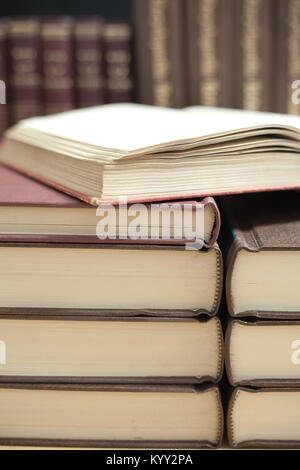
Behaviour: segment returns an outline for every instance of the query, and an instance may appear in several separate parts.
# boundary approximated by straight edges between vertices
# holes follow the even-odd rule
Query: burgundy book
[[[1,86],[0,107],[0,138],[9,124],[9,120],[8,109],[9,105],[8,100],[8,56],[7,52],[8,30],[8,18],[1,18],[0,21],[0,74]]]
[[[74,98],[74,69],[73,46],[73,21],[72,17],[62,16],[60,17],[50,17],[43,20],[41,29],[43,82],[44,105],[46,114],[56,113],[74,108],[75,101]]]
[[[129,102],[133,102],[133,78],[132,73],[133,69],[132,62],[132,28],[130,24],[125,22],[105,22],[103,33],[104,41],[104,53],[105,73],[106,95],[107,103]]]
[[[81,108],[101,104],[105,102],[104,73],[103,29],[103,21],[97,16],[81,17],[76,18],[74,28],[75,83],[76,91],[76,107]]]
[[[116,231],[116,237],[102,240],[96,236],[96,228],[104,213],[97,215],[97,208],[90,205],[4,166],[0,164],[0,241],[54,242],[92,243],[116,243],[169,244],[181,244],[192,242],[183,235],[180,239],[174,237],[175,227],[180,228],[172,220],[172,207],[177,206],[177,210],[189,206],[195,210],[197,201],[174,202],[166,203],[163,210],[170,219],[170,237],[164,239],[162,235],[162,226],[163,220],[159,219],[156,223],[149,221],[151,230],[151,224],[157,231],[157,235],[152,237],[132,239],[128,236],[121,236],[121,212],[116,208],[116,217],[112,222]],[[217,239],[220,227],[220,213],[213,198],[208,197],[200,201],[203,208],[203,222],[204,247],[211,247]],[[128,215],[128,209],[126,209],[126,216],[128,225],[133,218]],[[148,203],[149,217],[152,205]]]
[[[42,94],[40,36],[40,22],[38,18],[32,17],[24,18],[14,18],[9,21],[9,65],[10,107],[10,118],[12,124],[20,120],[42,114]]]
[[[133,0],[132,4],[134,25],[135,59],[135,65],[137,77],[137,99],[139,103],[181,108],[187,105],[186,64],[185,37],[185,2],[181,0]]]

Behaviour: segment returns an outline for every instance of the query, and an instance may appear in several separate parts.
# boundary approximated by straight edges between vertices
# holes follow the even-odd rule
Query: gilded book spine
[[[8,117],[8,87],[7,89],[8,81],[8,66],[7,45],[8,23],[8,19],[2,18],[4,19],[0,19],[0,138],[9,124]]]
[[[183,107],[187,105],[187,92],[186,73],[187,65],[185,47],[185,2],[181,0],[133,0],[133,6],[136,71],[138,88],[137,93],[137,100],[142,103],[170,107]]]
[[[42,113],[41,74],[40,35],[40,23],[38,18],[17,18],[10,20],[8,29],[9,49],[9,64],[10,106],[10,120],[11,124],[23,119],[38,115]]]
[[[276,71],[277,87],[278,107],[277,111],[280,112],[300,115],[300,0],[277,0],[277,29],[278,33],[277,38],[277,49],[276,54],[277,64]]]
[[[123,102],[129,102],[133,101],[132,49],[132,28],[130,24],[121,22],[106,22],[104,26],[104,54],[105,70],[106,92],[106,98],[108,103]]]
[[[75,72],[76,76],[75,80],[76,92],[76,107],[81,108],[101,104],[105,102],[104,87],[104,65],[103,42],[103,23],[101,19],[97,17],[83,17],[76,19],[74,30],[75,46]]]
[[[271,0],[236,0],[236,29],[237,35],[236,39],[237,53],[237,107],[248,110],[267,111],[275,111],[276,101],[274,94],[274,66],[273,68],[274,53],[273,28],[275,15],[274,2]]]
[[[233,26],[233,18],[232,14],[234,5],[232,0],[189,0],[186,4],[187,27],[188,43],[188,97],[190,106],[200,104],[206,106],[234,106],[234,87],[233,83],[234,63],[234,54],[232,54]]]
[[[42,41],[43,86],[45,114],[50,114],[72,109],[75,104],[74,94],[73,66],[74,62],[73,57],[73,22],[71,18],[67,17],[56,17],[43,20],[41,33]]]

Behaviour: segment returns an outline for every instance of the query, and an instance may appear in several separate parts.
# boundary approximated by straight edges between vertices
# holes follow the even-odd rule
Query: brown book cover
[[[9,125],[9,116],[8,83],[8,52],[7,48],[8,42],[8,18],[1,18],[0,21],[0,79],[3,83],[2,82],[1,87],[0,114],[0,139],[6,129]]]
[[[0,356],[0,382],[29,383],[113,383],[130,384],[200,384],[206,382],[217,383],[222,379],[224,358],[222,325],[218,317],[208,319],[182,318],[121,317],[63,316],[32,315],[28,314],[8,315],[0,314],[1,335],[0,348],[4,343],[6,349],[5,360]],[[156,346],[153,352],[153,340]],[[77,351],[80,343],[80,352]]]
[[[113,22],[106,21],[103,27],[104,55],[105,89],[106,103],[133,102],[133,62],[132,39],[132,28],[131,24],[124,22]]]
[[[287,320],[283,321],[278,320],[274,321],[270,320],[246,321],[231,319],[228,323],[225,336],[225,363],[227,376],[230,383],[233,386],[268,387],[299,387],[300,383],[300,378],[296,377],[297,373],[298,355],[299,357],[298,347],[291,347],[294,340],[298,346],[297,336],[297,332],[300,325],[300,321],[291,321]],[[236,379],[233,373],[231,357],[235,357],[235,353],[230,351],[232,344],[232,334],[235,326],[239,326],[248,329],[255,328],[256,333],[252,333],[252,343],[248,340],[247,344],[243,343],[243,351],[251,353],[251,349],[257,359],[260,356],[266,371],[266,376],[258,378],[255,374],[252,360],[250,365],[251,371],[251,378],[246,378]],[[280,342],[281,349],[279,349],[276,339],[271,333],[280,327],[284,327],[286,331],[288,327],[292,337],[288,335],[283,336]],[[271,375],[270,368],[267,372],[268,367],[268,363],[274,365],[271,370],[274,370],[277,359],[280,363],[280,366],[285,369],[284,377],[277,374],[277,377]],[[264,328],[269,330],[267,338],[270,342],[263,344],[263,340],[266,340],[266,336],[262,336]],[[296,355],[297,361],[292,364],[291,357]],[[257,328],[259,328],[261,335],[257,339]],[[242,347],[242,338],[239,342],[239,347]],[[294,373],[289,376],[293,367]],[[284,349],[281,343],[285,342]],[[242,357],[241,363],[245,360]],[[285,366],[288,362],[289,367]],[[250,361],[247,361],[248,366]],[[295,330],[294,334],[291,332]]]
[[[21,18],[15,17],[9,21],[8,32],[9,72],[9,81],[10,119],[11,123],[42,114],[42,88],[41,65],[40,32],[40,20],[35,17]]]
[[[1,434],[0,445],[24,445],[74,447],[147,448],[211,448],[218,447],[222,441],[224,425],[223,420],[223,411],[220,393],[217,386],[211,385],[190,386],[186,385],[135,385],[125,384],[119,385],[39,384],[2,384],[0,386],[0,394],[14,407],[13,396],[20,396],[19,392],[24,391],[23,397],[28,404],[25,409],[19,402],[18,407],[21,414],[28,414],[28,406],[32,408],[29,415],[26,419],[27,423],[33,422],[34,410],[39,408],[39,413],[45,416],[41,425],[46,426],[43,436],[36,437],[32,431],[32,437],[25,438],[17,434],[17,430],[21,429],[14,414],[13,436]],[[65,412],[60,414],[59,424],[61,428],[63,415],[67,417],[68,422],[76,420],[74,431],[77,436],[80,432],[80,422],[83,422],[82,426],[86,426],[89,433],[95,434],[94,429],[97,425],[99,434],[113,434],[117,436],[132,433],[135,438],[89,438],[87,432],[84,438],[68,438],[72,429],[64,422],[64,431],[65,437],[56,438],[54,433],[47,424],[49,417],[46,408],[53,410],[51,417],[52,426],[58,425],[54,415],[57,411],[55,404],[58,399],[58,405],[61,399],[65,402],[66,391],[71,400],[76,399],[77,406],[69,402],[63,405]],[[182,436],[184,432],[183,425],[188,435],[197,434],[189,431],[189,424],[196,419],[201,427],[201,418],[206,422],[208,412],[200,402],[205,399],[205,395],[210,398],[214,416],[209,417],[213,431],[206,433],[206,429],[201,429],[201,435],[207,435],[207,439],[176,438],[176,435]],[[172,411],[172,420],[175,424],[172,433],[172,440],[163,438],[164,433],[159,426],[158,420],[169,422]],[[109,427],[106,422],[108,418],[103,415],[108,411],[103,409],[101,414],[101,399],[108,401],[111,395],[115,404],[113,408],[109,407],[110,415]],[[194,394],[198,395],[200,400],[199,405],[200,409],[192,419],[188,400],[198,401]],[[175,399],[180,400],[179,394],[187,405],[186,411],[175,412]],[[99,420],[93,424],[93,430],[86,424],[92,415],[100,412]],[[88,394],[94,399],[96,392],[99,396],[96,413],[88,399]],[[150,433],[143,419],[143,409],[141,401],[146,408],[145,417],[151,424]],[[119,401],[123,400],[124,394],[129,402],[127,407],[120,409]],[[123,416],[125,412],[131,414],[126,425]],[[135,410],[138,401],[140,405],[140,411],[137,417]],[[158,402],[162,400],[167,402],[163,408]],[[119,423],[126,427],[126,432],[118,427]],[[29,395],[33,395],[38,401],[30,400]],[[11,413],[5,421],[12,421]],[[106,433],[101,426],[107,426]],[[162,394],[169,394],[165,399]],[[153,438],[145,437],[151,434]],[[155,404],[151,403],[152,396]],[[155,439],[155,435],[162,436]],[[159,407],[161,412],[157,413]]]
[[[235,35],[236,77],[236,85],[237,107],[242,109],[260,111],[275,111],[276,109],[274,66],[275,55],[274,40],[275,3],[271,0],[235,0],[234,12],[235,18]]]
[[[254,308],[235,312],[236,299],[233,298],[232,289],[233,276],[237,258],[240,252],[256,253],[263,252],[269,253],[288,252],[296,253],[292,256],[293,260],[300,249],[299,192],[285,192],[260,193],[236,196],[228,196],[219,201],[223,209],[223,214],[233,238],[226,260],[226,295],[229,314],[236,317],[254,316],[264,318],[292,319],[300,318],[299,304],[295,309],[286,310],[280,306],[271,310]],[[280,260],[275,272],[272,280],[282,284],[280,265]]]
[[[235,46],[233,30],[234,26],[234,17],[233,12],[234,4],[234,0],[190,0],[184,3],[186,7],[187,35],[188,73],[188,101],[190,105],[199,105],[219,107],[235,107],[235,102],[234,98],[235,90],[234,79],[235,55],[231,52]]]
[[[277,107],[276,111],[283,113],[288,113],[298,115],[300,114],[300,95],[298,91],[300,87],[299,76],[300,78],[300,64],[299,60],[300,52],[300,26],[299,22],[300,12],[300,3],[296,0],[276,0],[276,34],[275,38],[276,50],[276,75],[277,91],[276,95],[277,99]]]
[[[117,239],[109,238],[102,240],[96,236],[96,226],[100,219],[97,215],[97,208],[52,188],[0,164],[0,241],[54,242],[97,243],[109,243],[158,244],[184,244],[193,240],[173,238],[164,239],[158,234],[157,238],[141,238],[134,240],[128,237],[121,238],[117,234]],[[166,210],[175,204],[182,208],[189,206],[194,208],[200,201],[204,209],[204,236],[207,231],[205,219],[205,210],[213,213],[214,221],[204,240],[204,248],[212,247],[217,240],[220,228],[220,214],[214,198],[208,197],[198,201],[179,201],[164,203]],[[66,224],[66,219],[51,217],[47,219],[47,214],[51,215],[51,209],[54,209],[57,217],[57,209],[65,210],[63,214],[77,214],[77,218],[72,216],[72,223],[82,227],[79,233],[70,227],[65,234],[59,232],[60,226]],[[151,206],[149,202],[146,207],[151,211]],[[43,215],[40,212],[40,208],[44,209]],[[6,212],[8,208],[12,208],[10,212]],[[32,208],[31,215],[27,212]],[[48,232],[45,227],[48,223]],[[38,220],[40,215],[43,220]]]
[[[185,21],[184,0],[133,0],[132,6],[134,23],[135,63],[137,82],[137,99],[139,103],[181,108],[187,105],[186,69],[187,65],[185,47]]]
[[[75,71],[76,77],[75,81],[76,91],[76,107],[82,108],[101,104],[105,102],[104,73],[104,60],[103,37],[103,23],[102,19],[96,16],[90,16],[86,17],[76,17],[74,27],[74,41]]]
[[[66,16],[59,17],[50,17],[46,18],[42,21],[41,32],[42,56],[43,84],[44,107],[45,114],[51,114],[73,109],[75,104],[74,70],[73,43],[73,18]]]
[[[280,388],[258,388],[236,387],[232,389],[228,405],[226,417],[226,427],[229,446],[233,448],[250,448],[257,449],[262,448],[271,449],[269,448],[280,449],[299,448],[299,404],[294,404],[293,396],[300,395],[300,389],[284,387]],[[272,394],[275,399],[272,406],[271,400]],[[258,400],[261,395],[263,399],[259,405]],[[238,418],[238,406],[241,412]],[[249,402],[244,400],[248,398]],[[299,402],[298,396],[296,401]]]

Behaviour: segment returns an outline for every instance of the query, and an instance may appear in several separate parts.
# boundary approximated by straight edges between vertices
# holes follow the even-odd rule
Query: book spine
[[[36,18],[17,18],[10,20],[8,29],[9,63],[10,123],[12,124],[20,120],[41,114],[42,110],[41,77],[40,31],[40,21]]]
[[[139,103],[181,108],[187,105],[187,95],[186,72],[187,64],[185,48],[186,44],[185,23],[185,2],[181,0],[133,0],[133,9],[135,52],[135,62],[137,81],[137,98]]]
[[[187,29],[188,45],[187,49],[188,59],[188,99],[190,105],[219,106],[234,107],[234,88],[233,84],[234,58],[232,51],[233,34],[232,9],[234,5],[231,0],[189,0],[186,4]]]
[[[237,100],[237,107],[243,109],[258,111],[271,111],[275,110],[276,104],[276,100],[274,96],[274,64],[273,62],[275,50],[273,41],[275,12],[274,3],[272,0],[246,0],[242,1],[236,0],[235,15],[236,32],[237,82],[236,86]]]
[[[1,90],[0,103],[0,139],[9,124],[8,117],[8,99],[7,95],[8,75],[8,62],[7,49],[8,27],[8,20],[3,17],[0,21],[0,70]]]
[[[300,23],[300,2],[297,0],[277,0],[276,25],[277,29],[276,60],[277,91],[276,95],[278,99],[276,110],[279,112],[300,115],[300,92],[296,91],[300,89]]]
[[[132,27],[129,23],[106,22],[104,26],[104,51],[105,73],[106,93],[107,103],[124,102],[133,102],[133,77],[132,73],[133,69],[132,62]]]
[[[42,43],[43,86],[44,102],[44,108],[45,114],[51,114],[73,109],[75,104],[74,93],[73,66],[74,62],[73,53],[73,22],[71,17],[56,17],[43,20],[41,33]]]
[[[101,19],[96,17],[85,17],[81,18],[77,18],[74,25],[75,67],[76,107],[80,108],[101,104],[105,102],[104,87],[104,71],[103,36],[103,23]]]

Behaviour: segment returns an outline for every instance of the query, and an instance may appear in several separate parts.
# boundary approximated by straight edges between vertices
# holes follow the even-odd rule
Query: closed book
[[[280,192],[237,196],[231,196],[223,199],[224,217],[228,222],[233,238],[227,259],[226,291],[228,308],[230,315],[237,317],[255,316],[265,318],[300,318],[300,298],[298,284],[300,269],[300,241],[299,196],[297,192]]]
[[[216,195],[280,189],[300,188],[300,119],[296,116],[253,112],[221,108],[194,106],[182,110],[130,103],[103,105],[25,120],[7,130],[0,151],[0,160],[7,165],[87,202],[92,205],[98,205],[103,202],[117,204],[124,200],[131,202],[159,201],[188,199]]]
[[[0,349],[2,353],[0,357],[0,382],[81,383],[187,383],[217,382],[222,378],[223,362],[223,348],[222,327],[219,319],[215,317],[208,320],[173,318],[148,318],[137,317],[131,318],[57,317],[31,316],[21,314],[17,316],[0,316]]]
[[[227,327],[226,336],[226,346],[225,351],[227,375],[231,384],[235,386],[242,385],[260,387],[284,387],[299,386],[300,382],[300,321],[267,321],[259,320],[254,322],[250,321],[232,320]]]
[[[95,385],[0,384],[0,408],[1,418],[0,441],[2,445],[23,445],[93,447],[128,448],[134,447],[165,448],[188,448],[215,447],[221,444],[223,429],[223,413],[219,390],[216,386],[162,385]]]
[[[8,92],[8,53],[7,49],[8,41],[8,18],[1,18],[0,21],[0,75],[1,85],[0,108],[0,138],[8,126],[9,128],[9,115]]]
[[[39,315],[44,314],[64,314],[117,315],[196,316],[200,314],[215,315],[218,309],[222,288],[222,256],[217,244],[206,251],[186,250],[184,246],[159,245],[82,244],[2,242],[0,246],[1,265],[0,270],[0,312],[7,314],[30,313]]]
[[[277,111],[276,106],[275,73],[275,49],[274,45],[275,27],[275,13],[276,15],[275,2],[271,0],[235,0],[235,4],[233,13],[235,16],[235,41],[236,73],[236,104],[238,108],[256,111]]]
[[[104,52],[103,43],[103,23],[102,19],[96,16],[89,16],[87,17],[78,17],[75,19],[74,32],[75,79],[76,93],[76,107],[81,108],[101,104],[105,102]]]
[[[251,448],[299,448],[300,438],[299,430],[300,424],[300,388],[260,388],[256,389],[252,388],[237,387],[233,390],[229,404],[227,416],[227,430],[230,447]]]
[[[187,66],[185,46],[186,37],[185,32],[185,2],[181,0],[134,0],[132,4],[134,27],[135,53],[135,64],[137,79],[137,99],[139,103],[181,108],[187,106],[186,68]]]
[[[280,112],[300,115],[300,96],[299,92],[300,84],[299,80],[300,74],[300,66],[298,58],[300,54],[300,27],[298,19],[300,15],[300,3],[296,0],[277,0],[276,5],[276,35],[275,39],[276,49],[276,83],[277,91],[276,95],[277,101],[277,111]]]
[[[134,84],[133,79],[133,58],[132,35],[132,28],[131,24],[124,22],[113,22],[106,21],[103,26],[104,67],[105,83],[105,97],[107,103],[129,102],[133,101]]]
[[[75,105],[74,69],[73,24],[73,18],[66,16],[48,17],[42,21],[41,30],[42,60],[43,84],[44,110],[45,114],[51,114],[73,109]]]
[[[188,84],[188,104],[193,105],[235,107],[235,56],[232,52],[235,46],[234,29],[235,25],[234,20],[234,9],[235,5],[234,0],[190,0],[185,3],[187,27]]]
[[[8,28],[9,74],[9,81],[10,117],[11,123],[34,116],[42,114],[42,82],[41,59],[40,36],[40,22],[39,18],[33,17],[15,17],[10,20]]]
[[[220,214],[214,199],[209,197],[196,201],[181,201],[167,202],[160,204],[148,204],[141,206],[128,205],[114,206],[101,205],[97,208],[83,202],[66,194],[32,179],[7,167],[0,165],[0,241],[4,241],[102,243],[162,244],[196,244],[209,248],[216,242],[220,227]]]

